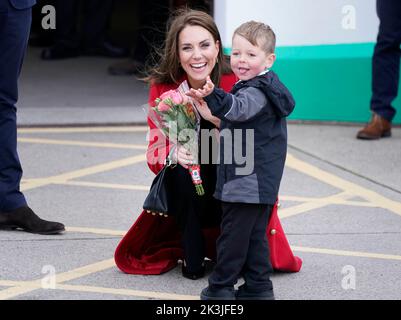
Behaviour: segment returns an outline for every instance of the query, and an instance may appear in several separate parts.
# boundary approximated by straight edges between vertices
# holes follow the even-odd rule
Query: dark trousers
[[[133,59],[143,63],[148,62],[152,65],[156,63],[155,59],[157,60],[156,56],[153,56],[153,49],[158,50],[162,47],[165,37],[168,19],[170,12],[169,1],[163,0],[155,0],[151,1],[140,1],[139,4],[140,28],[138,34],[134,52],[133,53]]]
[[[82,43],[87,47],[96,46],[105,36],[112,10],[113,0],[86,0],[82,1],[78,0],[56,0],[55,6],[57,15],[56,24],[55,38],[56,43],[69,48],[78,48]],[[78,8],[82,2],[83,7],[82,28],[78,28],[79,16],[80,16]]]
[[[197,195],[188,170],[183,168],[180,164],[171,170],[170,181],[173,191],[171,200],[171,215],[175,216],[182,235],[182,244],[187,267],[189,272],[198,272],[205,258],[205,241],[202,228],[218,227],[221,220],[221,213],[220,202],[213,198],[213,195],[216,183],[216,169],[215,165],[201,165],[201,171],[202,183],[205,190],[205,195],[201,196]]]
[[[268,290],[272,288],[272,284],[269,275],[273,271],[269,256],[270,254],[266,234],[267,223],[273,207],[271,205],[236,203],[232,203],[222,202],[222,209],[223,213],[221,227],[221,234],[217,241],[217,261],[214,269],[209,278],[209,284],[211,288],[216,290],[224,288],[232,288],[237,282],[238,278],[242,275],[248,288],[255,292]]]
[[[377,0],[377,13],[380,20],[380,24],[378,36],[373,58],[372,69],[372,89],[371,110],[390,121],[394,118],[396,111],[392,105],[393,100],[397,97],[399,84],[401,49],[400,51],[401,39],[401,0]]]
[[[31,22],[31,9],[17,10],[12,7],[7,1],[1,1],[0,4],[0,211],[8,211],[26,205],[26,201],[23,194],[19,190],[22,174],[22,170],[17,151],[16,103],[18,98],[18,90],[17,83],[27,45]]]

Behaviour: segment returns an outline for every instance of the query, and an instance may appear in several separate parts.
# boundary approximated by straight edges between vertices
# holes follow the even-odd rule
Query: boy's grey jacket
[[[278,77],[272,70],[264,74],[246,81],[240,81],[233,88],[230,94],[216,87],[212,94],[204,98],[213,115],[221,119],[220,136],[220,160],[218,168],[216,191],[214,195],[217,199],[228,202],[275,204],[285,163],[287,148],[287,136],[286,117],[292,112],[295,106],[295,102],[290,92],[280,81]],[[252,131],[254,136],[252,141]]]

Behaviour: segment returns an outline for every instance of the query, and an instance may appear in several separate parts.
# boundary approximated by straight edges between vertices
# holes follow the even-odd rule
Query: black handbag
[[[163,169],[157,174],[153,181],[148,195],[147,196],[143,205],[143,209],[150,213],[154,214],[158,214],[162,216],[168,216],[169,212],[169,195],[171,191],[170,187],[170,181],[169,177],[171,173],[171,169],[169,165],[165,165]]]

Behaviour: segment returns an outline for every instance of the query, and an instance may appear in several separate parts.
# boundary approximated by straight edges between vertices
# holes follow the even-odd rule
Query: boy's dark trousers
[[[224,288],[232,288],[237,282],[238,278],[242,275],[248,288],[254,292],[260,292],[272,289],[272,285],[269,275],[273,271],[270,260],[270,256],[266,233],[267,223],[273,207],[272,205],[260,204],[232,203],[222,202],[222,206],[223,214],[221,226],[221,234],[217,241],[217,263],[212,273],[209,278],[209,285],[211,290],[218,290]]]
[[[400,72],[400,65],[401,51],[400,47],[401,41],[401,0],[377,0],[377,13],[380,20],[380,25],[379,32],[373,58],[372,67],[372,89],[371,110],[380,116],[391,122],[395,115],[396,111],[391,104],[397,96]]]

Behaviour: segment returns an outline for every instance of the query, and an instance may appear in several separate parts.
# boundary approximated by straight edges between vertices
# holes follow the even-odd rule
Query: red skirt
[[[183,250],[181,246],[181,238],[180,233],[173,218],[167,217],[154,216],[143,211],[134,224],[120,242],[116,249],[114,257],[116,264],[121,271],[131,274],[155,275],[164,273],[176,267],[178,260],[183,258]],[[270,252],[270,260],[274,270],[282,272],[297,272],[301,269],[302,261],[299,257],[294,256],[278,217],[276,203],[271,214],[266,231]],[[206,257],[215,260],[216,254],[216,240],[220,233],[219,228],[203,229],[205,237],[206,245]]]

